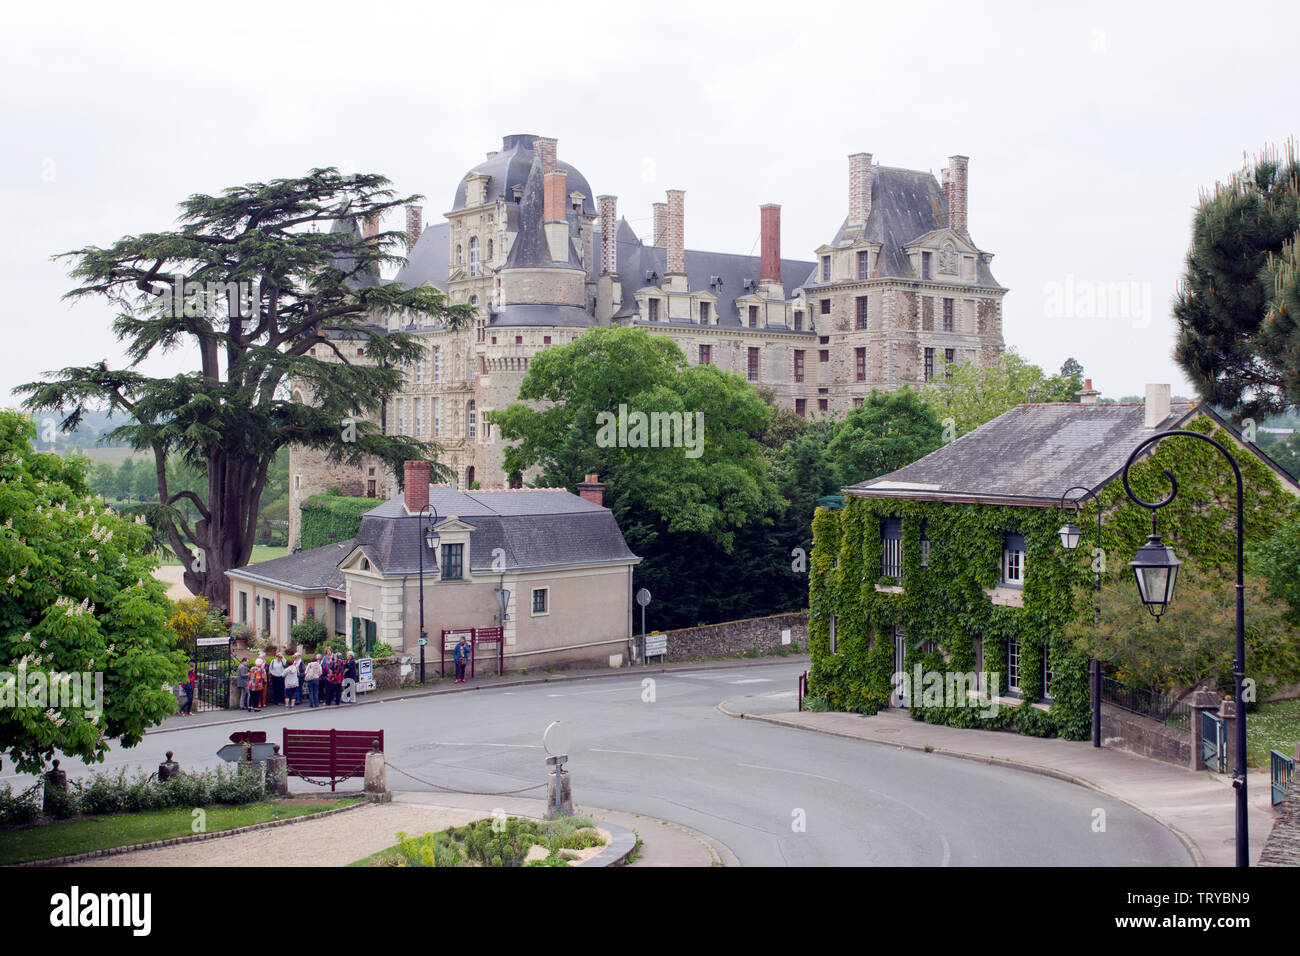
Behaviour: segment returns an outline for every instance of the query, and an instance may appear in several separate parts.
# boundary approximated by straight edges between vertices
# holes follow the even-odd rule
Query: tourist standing
[[[250,675],[250,670],[247,658],[242,658],[236,676],[236,687],[240,693],[240,708],[244,710],[250,710],[250,693],[249,689]]]
[[[283,654],[277,652],[276,658],[269,666],[271,696],[269,701],[273,706],[284,703],[285,681],[285,666]]]
[[[294,660],[285,667],[281,679],[283,683],[283,707],[288,708],[295,706],[301,699],[301,692],[299,676],[299,666],[300,660],[295,656]]]
[[[464,636],[463,635],[454,650],[454,657],[456,678],[454,682],[464,683],[466,666],[470,655],[470,648]]]
[[[185,703],[182,705],[180,713],[188,715],[193,715],[193,706],[197,676],[196,666],[192,661],[188,668],[187,673],[183,687],[186,698]]]
[[[308,690],[309,706],[315,709],[319,704],[319,687],[322,671],[321,655],[319,653],[316,658],[306,665],[305,672],[305,680]]]
[[[250,710],[259,711],[263,709],[265,698],[266,676],[264,658],[258,658],[250,670],[249,681]]]
[[[355,691],[357,683],[359,679],[359,666],[352,651],[347,652],[344,673],[344,682],[351,681],[353,694],[349,703],[356,703]]]

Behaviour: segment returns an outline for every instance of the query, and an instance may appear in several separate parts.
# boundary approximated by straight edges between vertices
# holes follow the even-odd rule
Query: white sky
[[[848,153],[869,151],[880,164],[940,171],[950,153],[970,155],[969,227],[1005,287],[1005,342],[1052,372],[1073,354],[1107,397],[1139,393],[1147,381],[1169,382],[1184,395],[1191,389],[1172,361],[1171,297],[1182,270],[1198,191],[1240,167],[1243,156],[1293,134],[1294,68],[1284,50],[1300,24],[1296,4],[1179,5],[996,3],[654,3],[562,2],[515,4],[232,2],[217,4],[28,4],[7,9],[0,41],[0,204],[7,226],[0,241],[1,406],[18,403],[9,390],[49,369],[120,357],[106,304],[59,301],[72,284],[54,253],[172,226],[180,198],[329,165],[387,175],[403,193],[424,193],[426,222],[448,209],[457,181],[509,132],[557,136],[559,156],[582,170],[596,193],[618,195],[620,213],[646,234],[651,205],[668,188],[685,188],[687,247],[756,254],[761,202],[783,204],[783,256],[807,259],[845,217]],[[1057,296],[1071,282],[1076,294],[1102,283],[1138,283],[1128,314],[1065,318]],[[179,354],[154,369],[190,367]]]

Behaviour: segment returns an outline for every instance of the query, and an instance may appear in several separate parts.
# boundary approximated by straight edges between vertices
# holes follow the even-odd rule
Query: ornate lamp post
[[[1075,491],[1082,491],[1081,495],[1068,501],[1074,510],[1074,518],[1080,518],[1082,501],[1091,498],[1097,506],[1097,526],[1093,565],[1095,574],[1094,587],[1095,596],[1094,609],[1094,625],[1099,624],[1100,608],[1101,575],[1104,565],[1101,541],[1102,519],[1100,501],[1092,490],[1082,486],[1075,486],[1067,490],[1061,497],[1060,508],[1065,511],[1068,496]],[[1092,710],[1092,743],[1095,748],[1101,747],[1101,667],[1099,659],[1091,658],[1089,664]],[[1081,541],[1083,533],[1071,518],[1058,532],[1063,548],[1068,552],[1073,552]]]
[[[425,656],[427,641],[424,616],[424,584],[423,580],[424,568],[423,554],[426,547],[433,552],[432,563],[432,570],[437,571],[436,549],[440,539],[434,527],[438,517],[436,509],[430,504],[426,504],[419,512],[417,550],[419,557],[419,612],[420,684],[425,684]],[[432,520],[425,524],[426,511]]]
[[[1209,443],[1222,453],[1231,465],[1236,479],[1236,541],[1237,545],[1236,592],[1236,642],[1233,666],[1236,712],[1236,749],[1233,786],[1236,792],[1236,866],[1249,867],[1249,848],[1247,815],[1246,712],[1243,697],[1245,650],[1244,611],[1244,575],[1243,482],[1240,468],[1234,456],[1221,444],[1205,434],[1181,429],[1162,432],[1145,439],[1131,453],[1122,473],[1124,487],[1130,499],[1152,512],[1152,532],[1131,563],[1142,602],[1158,621],[1172,602],[1180,563],[1169,546],[1162,543],[1156,528],[1156,511],[1173,501],[1179,491],[1175,477],[1167,468],[1163,471],[1172,488],[1165,498],[1156,502],[1147,502],[1138,497],[1130,487],[1128,473],[1135,460],[1143,451],[1170,436],[1187,436]]]

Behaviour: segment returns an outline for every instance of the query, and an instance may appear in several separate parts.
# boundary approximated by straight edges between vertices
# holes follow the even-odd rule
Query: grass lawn
[[[256,544],[252,550],[249,564],[256,563],[284,556],[289,553],[287,547],[260,546]],[[167,549],[160,554],[161,565],[179,565],[180,561],[171,550]]]
[[[1247,714],[1248,765],[1265,768],[1269,767],[1269,751],[1275,749],[1289,756],[1293,756],[1296,745],[1300,740],[1300,699],[1259,705],[1256,710]]]
[[[0,865],[57,857],[190,835],[193,821],[192,808],[182,808],[86,818],[0,831]],[[206,808],[206,828],[209,833],[318,812],[359,802],[361,798],[346,798],[327,804],[296,804],[279,801],[264,801],[243,806],[215,806]]]

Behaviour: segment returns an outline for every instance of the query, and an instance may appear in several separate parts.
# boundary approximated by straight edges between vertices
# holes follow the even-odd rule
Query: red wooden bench
[[[371,750],[384,751],[384,731],[316,730],[299,730],[284,728],[282,753],[286,759],[287,774],[307,778],[324,778],[330,781],[331,792],[335,790],[336,783],[354,777],[364,777],[366,756]]]

